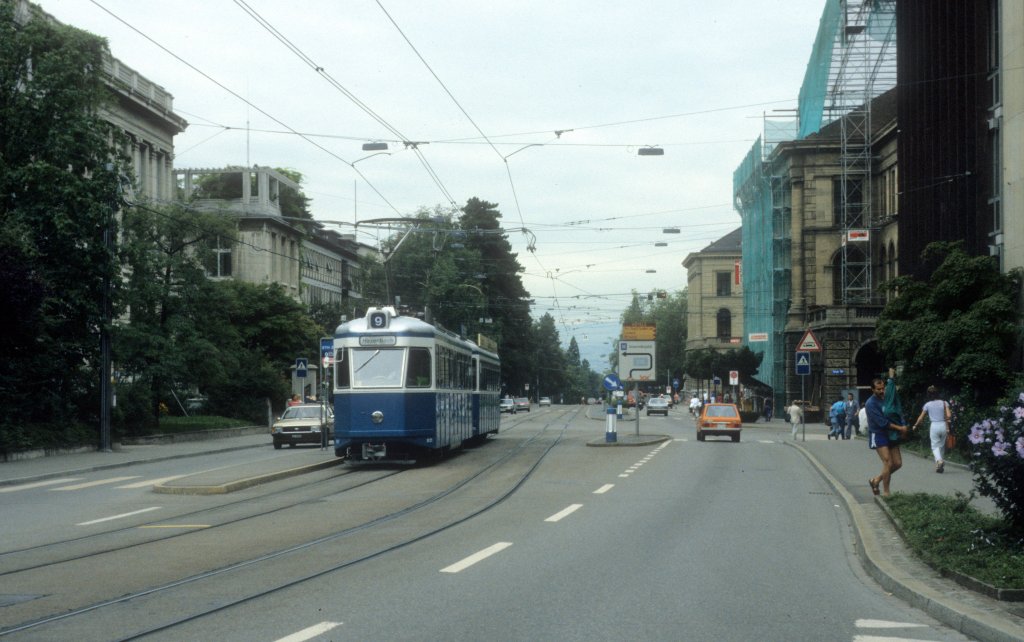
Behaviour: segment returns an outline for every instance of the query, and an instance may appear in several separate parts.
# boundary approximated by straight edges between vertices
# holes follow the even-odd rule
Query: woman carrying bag
[[[930,444],[936,464],[935,473],[942,473],[944,469],[944,455],[948,430],[948,422],[952,419],[948,404],[943,400],[939,399],[938,389],[933,385],[927,388],[929,401],[924,404],[922,411],[914,425],[916,429],[927,415],[931,422],[930,431]]]

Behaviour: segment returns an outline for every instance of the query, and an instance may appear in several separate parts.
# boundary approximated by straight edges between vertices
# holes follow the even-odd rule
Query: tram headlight
[[[384,416],[382,412],[378,410],[379,411],[374,411],[371,415],[371,421],[375,424],[380,424],[384,421]]]

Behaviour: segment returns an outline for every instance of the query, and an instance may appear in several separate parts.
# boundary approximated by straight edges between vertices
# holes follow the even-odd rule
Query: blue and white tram
[[[499,431],[500,364],[497,354],[444,329],[415,318],[397,314],[393,307],[368,309],[366,317],[339,325],[334,336],[334,363],[335,455],[355,461],[413,461],[426,455],[441,453],[460,447],[466,442]]]

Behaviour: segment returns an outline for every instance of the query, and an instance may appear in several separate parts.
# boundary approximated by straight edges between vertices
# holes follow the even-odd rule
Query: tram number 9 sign
[[[371,329],[384,329],[388,327],[389,318],[387,313],[382,311],[377,311],[369,314],[369,325]]]

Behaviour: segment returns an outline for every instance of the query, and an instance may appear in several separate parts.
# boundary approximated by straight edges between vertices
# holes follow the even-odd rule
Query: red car
[[[705,441],[705,436],[729,436],[733,442],[740,442],[742,423],[737,406],[729,403],[710,403],[703,406],[700,417],[697,422],[697,441]]]

